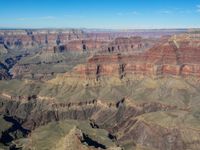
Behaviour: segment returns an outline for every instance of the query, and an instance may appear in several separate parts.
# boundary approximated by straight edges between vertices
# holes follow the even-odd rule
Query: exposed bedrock
[[[95,55],[89,58],[87,63],[85,66],[81,65],[74,68],[74,72],[83,76],[96,78],[104,75],[117,76],[121,78],[125,76],[131,76],[136,74],[138,75],[142,75],[155,77],[168,76],[181,76],[186,77],[191,76],[200,77],[200,50],[199,52],[200,46],[198,39],[188,39],[181,36],[179,37],[173,37],[158,44],[155,44],[153,47],[146,51],[140,52],[136,51],[128,54],[124,53],[101,54]],[[140,38],[137,38],[133,40],[140,40]],[[117,39],[119,43],[121,40]]]
[[[44,100],[43,101],[29,98],[32,100],[27,100],[26,102],[22,102],[18,100],[1,100],[0,105],[0,113],[9,116],[13,116],[19,119],[22,123],[23,127],[31,130],[41,125],[43,125],[52,121],[57,121],[67,119],[71,119],[84,120],[91,119],[95,120],[101,125],[106,127],[107,126],[112,127],[116,123],[122,121],[127,118],[131,116],[135,116],[140,115],[144,113],[153,112],[161,110],[172,110],[176,109],[176,106],[165,105],[163,104],[151,102],[149,103],[145,103],[142,105],[130,106],[125,104],[124,100],[120,101],[116,103],[103,103],[99,100],[95,100],[86,102],[72,103],[58,103],[48,102]]]
[[[0,80],[5,79],[9,79],[10,77],[7,66],[0,62]]]
[[[84,38],[84,34],[81,30],[77,30],[73,29],[75,30],[1,30],[0,33],[1,40],[7,47],[11,49],[20,48],[31,48],[35,46],[44,45],[58,45],[61,43],[65,43],[69,41],[70,40],[75,40]]]
[[[171,150],[175,150],[179,149],[183,150],[188,149],[193,149],[197,150],[200,145],[200,133],[194,129],[190,128],[189,128],[167,127],[143,120],[137,119],[130,119],[120,124],[114,128],[114,133],[117,133],[118,142],[122,144],[122,143],[126,143],[126,147],[129,147],[130,149],[135,145],[143,145],[144,147],[148,147],[149,149],[164,150],[170,149]],[[191,136],[189,135],[187,134],[191,134]]]
[[[4,45],[7,49],[26,49],[39,48],[43,47],[44,50],[51,51],[64,51],[62,50],[71,51],[81,51],[92,50],[92,51],[96,50],[106,52],[116,52],[139,51],[143,51],[151,47],[156,43],[156,39],[152,38],[151,31],[146,32],[138,31],[132,31],[122,32],[118,31],[114,32],[95,32],[93,33],[88,31],[75,29],[63,29],[54,30],[43,29],[39,30],[0,30],[0,44]],[[171,31],[171,33],[158,32],[158,36],[153,36],[156,38],[167,34],[171,35],[177,31]],[[151,36],[145,36],[149,34]],[[142,36],[143,38],[139,37]],[[156,35],[156,33],[153,34]]]
[[[84,120],[91,120],[91,127],[96,128],[101,128],[105,129],[110,132],[110,137],[114,138],[118,144],[126,149],[131,149],[140,145],[154,149],[163,150],[170,149],[172,150],[189,148],[198,149],[200,142],[198,138],[200,135],[199,131],[197,132],[195,128],[187,128],[187,122],[185,126],[179,128],[171,126],[169,127],[161,124],[165,122],[158,123],[148,120],[148,114],[155,113],[155,118],[160,117],[164,120],[166,116],[156,116],[156,114],[163,113],[169,113],[170,117],[174,118],[177,114],[173,114],[173,111],[181,111],[176,106],[158,103],[159,102],[146,102],[138,104],[132,104],[129,100],[123,99],[115,103],[106,103],[99,100],[95,100],[91,101],[74,103],[54,103],[49,101],[43,100],[31,99],[27,101],[20,102],[19,100],[10,100],[1,100],[0,107],[1,114],[8,116],[12,116],[21,124],[24,129],[32,130],[42,125],[44,125],[53,121],[59,121],[67,119]],[[190,133],[195,137],[188,139],[185,137],[187,133]],[[183,111],[184,115],[187,111]]]

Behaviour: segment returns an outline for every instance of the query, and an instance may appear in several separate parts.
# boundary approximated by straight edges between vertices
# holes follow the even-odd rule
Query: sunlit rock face
[[[7,47],[12,48],[29,48],[40,45],[46,45],[55,46],[61,44],[66,44],[68,41],[73,40],[83,39],[85,37],[83,32],[80,30],[7,30],[1,30],[0,32],[0,36],[4,39],[4,43],[5,43]]]
[[[121,47],[125,46],[128,49],[121,48],[127,52],[116,50],[121,52],[119,53],[115,53],[115,47],[109,49],[109,54],[101,54],[95,55],[88,59],[88,63],[85,66],[85,70],[79,71],[77,72],[82,74],[105,75],[111,75],[109,76],[115,75],[119,76],[126,75],[135,74],[151,76],[181,76],[185,77],[190,76],[194,76],[199,77],[200,57],[200,44],[198,39],[194,39],[189,35],[185,37],[185,35],[181,35],[179,36],[175,36],[163,41],[157,42],[149,48],[145,48],[145,50],[138,51],[138,46],[136,43],[137,50],[130,50],[133,52],[128,52],[131,44],[132,44],[136,41],[141,41],[141,38],[133,38],[134,42],[130,42],[132,39],[125,38],[128,42],[125,42],[124,39],[116,39]]]
[[[96,149],[125,150],[141,149],[170,150],[185,149],[198,150],[200,146],[200,114],[199,109],[200,105],[199,101],[200,95],[200,58],[200,35],[195,33],[173,34],[169,35],[154,33],[113,32],[101,33],[69,29],[71,30],[24,30],[0,31],[0,142],[0,148],[7,149],[19,148],[24,149],[85,149],[91,150]]]

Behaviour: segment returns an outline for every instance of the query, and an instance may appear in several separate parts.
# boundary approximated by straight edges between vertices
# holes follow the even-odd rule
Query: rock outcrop
[[[92,33],[86,30],[71,30],[24,30],[0,31],[0,46],[1,50],[0,63],[0,120],[5,126],[0,128],[0,148],[45,149],[82,149],[87,150],[104,149],[123,150],[142,149],[168,150],[187,149],[198,150],[200,145],[200,113],[199,109],[200,105],[199,99],[200,95],[200,45],[199,34],[194,33],[171,35],[160,34],[165,36],[161,37],[157,35],[154,37],[145,36],[141,33],[126,32],[120,33],[103,32],[99,33]],[[12,139],[5,140],[5,136],[12,136]],[[11,120],[11,126],[7,123]],[[17,126],[18,128],[12,129]],[[17,139],[23,137],[23,139]]]
[[[7,66],[0,62],[0,80],[5,79],[10,79],[11,76],[10,76]]]
[[[98,31],[81,30],[75,29],[50,29],[52,30],[44,29],[39,30],[0,30],[0,44],[5,44],[6,47],[10,49],[30,49],[42,47],[47,50],[54,51],[56,46],[63,46],[67,49],[65,50],[79,51],[96,49],[101,50],[106,44],[110,43],[106,49],[112,51],[114,46],[114,50],[120,50],[124,51],[136,49],[143,49],[151,45],[148,41],[144,41],[139,37],[129,39],[125,39],[129,37],[140,36],[147,38],[152,37],[160,37],[164,35],[171,35],[175,33],[180,33],[185,31],[178,30],[164,31],[150,31],[152,30],[146,31],[141,30],[131,31],[114,31],[116,32],[108,31],[104,32]]]
[[[199,145],[199,103],[198,99],[200,96],[199,92],[200,84],[198,80],[169,78],[155,79],[144,77],[140,79],[130,80],[122,80],[112,77],[110,81],[106,79],[99,82],[89,80],[68,78],[61,76],[46,82],[42,82],[30,80],[21,80],[1,81],[0,88],[1,88],[0,103],[0,114],[7,116],[11,116],[20,123],[23,128],[31,130],[33,134],[29,136],[31,138],[37,129],[46,125],[52,122],[60,127],[59,121],[73,119],[80,121],[86,120],[90,120],[90,124],[92,128],[99,130],[103,129],[109,132],[109,136],[116,144],[125,149],[132,149],[136,147],[140,147],[156,149],[161,149],[171,148],[172,150],[184,148],[197,150]],[[36,142],[39,134],[44,132],[35,133]],[[189,133],[191,134],[189,141],[186,135]],[[49,128],[46,133],[51,132]],[[60,136],[68,136],[66,134]]]
[[[120,53],[115,53],[115,47],[109,49],[114,53],[108,54],[103,54],[95,55],[88,59],[88,63],[84,66],[76,67],[74,70],[75,73],[88,77],[92,76],[94,78],[98,78],[101,76],[118,76],[121,78],[125,76],[132,76],[135,74],[139,75],[143,75],[155,77],[168,76],[181,76],[185,77],[190,76],[200,77],[200,50],[199,52],[200,46],[198,39],[194,39],[189,35],[185,37],[183,35],[178,37],[177,36],[171,37],[168,41],[164,40],[163,42],[156,44],[148,50],[139,52],[137,51],[127,54],[123,53],[123,51]],[[124,46],[124,42],[122,42],[121,46]],[[136,40],[141,40],[140,38],[136,38]],[[131,47],[125,44],[125,47]],[[124,47],[123,50],[127,50]]]
[[[58,45],[62,43],[64,44],[71,40],[76,40],[85,38],[84,37],[84,33],[80,30],[72,30],[68,29],[70,30],[1,30],[0,32],[1,42],[3,42],[8,48],[13,49],[20,49],[24,48],[25,49],[34,47],[39,46],[43,46],[47,45],[50,47],[52,47]]]

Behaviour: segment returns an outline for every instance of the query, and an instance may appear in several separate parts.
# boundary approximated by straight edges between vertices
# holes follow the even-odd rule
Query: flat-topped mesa
[[[152,46],[155,42],[155,37],[159,37],[167,34],[171,35],[179,31],[156,31],[153,34],[152,31],[128,31],[124,32],[122,31],[108,32],[110,31],[104,32],[93,31],[78,29],[31,29],[29,30],[0,30],[0,43],[2,42],[10,49],[33,49],[44,46],[49,45],[51,46],[48,50],[54,51],[54,47],[60,46],[65,47],[65,50],[72,51],[97,50],[100,51],[110,51],[108,52],[118,51],[122,52],[123,51],[142,51]],[[148,39],[142,39],[140,36],[147,38]],[[155,36],[158,34],[160,36]]]
[[[7,47],[12,49],[17,48],[34,48],[35,45],[40,45],[38,46],[46,45],[50,44],[55,46],[61,44],[65,44],[69,41],[71,40],[75,40],[84,39],[86,35],[85,34],[82,30],[68,29],[64,30],[0,30],[0,39],[4,39],[4,43]]]
[[[85,37],[87,38],[82,38],[74,40],[70,40],[65,43],[61,42],[61,39],[60,41],[57,45],[53,44],[54,47],[51,48],[52,52],[56,47],[56,49],[60,49],[60,47],[66,51],[76,51],[81,52],[85,51],[100,52],[106,52],[110,53],[115,52],[131,52],[135,51],[140,52],[144,51],[153,46],[156,42],[156,40],[154,39],[144,39],[141,37],[128,37],[130,38],[121,37],[111,40],[110,40],[106,38],[104,40],[102,39],[96,39],[93,37]],[[97,34],[96,36],[98,37],[99,35]]]
[[[108,44],[108,42],[106,41],[101,41],[89,39],[84,39],[86,40],[76,40],[70,41],[66,44],[65,45],[66,51],[92,51],[104,49],[104,46],[105,48]]]
[[[145,56],[144,54],[130,55],[124,55],[116,54],[110,55],[107,54],[103,55],[97,55],[89,59],[87,64],[85,65],[78,66],[74,68],[74,73],[77,74],[82,75],[87,78],[96,78],[96,80],[104,76],[113,77],[117,77],[122,79],[123,77],[131,75],[153,75],[154,73],[154,67],[152,63],[145,62]]]
[[[138,36],[134,37],[129,37],[131,38],[125,37],[119,37],[117,38],[112,42],[108,45],[107,51],[110,52],[125,52],[140,51],[140,52],[148,49],[153,45],[157,42],[156,41],[152,39],[144,39],[141,37]]]
[[[172,38],[168,41],[163,43],[157,44],[148,50],[140,53],[132,53],[128,55],[122,53],[122,54],[113,53],[109,54],[103,54],[95,55],[90,58],[85,66],[77,67],[74,70],[75,73],[86,76],[91,77],[98,79],[103,76],[111,76],[109,77],[116,76],[122,78],[126,76],[141,75],[157,77],[164,76],[181,76],[186,77],[191,76],[200,77],[200,46],[199,41],[186,38],[180,38],[180,37],[176,39]]]
[[[107,33],[103,36],[99,33],[95,35],[90,35],[82,30],[74,29],[52,30],[48,30],[43,29],[45,30],[0,30],[0,43],[4,44],[10,49],[17,49],[15,48],[21,49],[26,48],[24,49],[30,48],[43,47],[44,50],[55,52],[58,51],[76,51],[80,52],[88,50],[101,50],[108,46],[108,42],[110,42],[110,38],[109,40],[110,35],[111,34]]]

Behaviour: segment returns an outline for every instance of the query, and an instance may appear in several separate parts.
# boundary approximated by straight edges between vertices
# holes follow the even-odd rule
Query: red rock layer
[[[48,45],[48,50],[53,50],[53,47],[60,44],[65,44],[69,41],[73,40],[77,40],[85,38],[85,34],[80,30],[29,30],[1,30],[0,33],[0,41],[6,44],[7,47],[12,48],[20,47],[23,48],[34,48],[35,45],[39,45],[41,46]]]
[[[134,74],[152,76],[164,76],[168,75],[173,76],[193,76],[200,77],[200,40],[186,39],[176,39],[171,38],[168,42],[157,44],[151,48],[147,51],[134,53],[128,55],[122,54],[116,54],[118,53],[96,55],[90,58],[85,66],[80,68],[79,67],[75,68],[75,73],[84,75],[85,76],[92,76],[98,78],[102,76],[117,76],[121,78],[125,76]],[[137,40],[140,41],[139,37]],[[117,42],[120,43],[120,40]]]
[[[19,48],[23,48],[25,49],[32,48],[34,49],[39,46],[39,47],[43,46],[44,50],[53,51],[56,49],[61,49],[58,46],[65,47],[65,50],[72,51],[96,50],[101,51],[107,51],[111,52],[116,51],[127,51],[142,50],[150,47],[155,41],[149,40],[145,40],[140,37],[136,37],[133,36],[152,37],[159,37],[163,35],[175,33],[180,31],[166,31],[159,30],[151,31],[125,31],[127,32],[122,31],[108,32],[110,31],[104,32],[100,32],[71,29],[60,29],[54,30],[43,29],[39,30],[0,30],[0,43],[4,43],[7,47],[12,49]],[[135,37],[131,39],[127,37]]]
[[[109,52],[113,52],[113,51],[117,52],[121,52],[136,51],[140,51],[150,48],[154,43],[155,45],[155,41],[152,39],[143,39],[140,37],[132,37],[128,38],[124,37],[118,37],[120,38],[116,38],[114,41],[109,44],[107,49]]]

